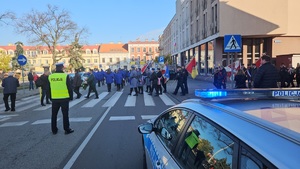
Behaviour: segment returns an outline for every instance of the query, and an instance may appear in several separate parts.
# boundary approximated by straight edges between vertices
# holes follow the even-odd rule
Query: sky
[[[164,30],[175,14],[176,8],[176,0],[20,0],[16,1],[0,0],[0,14],[9,11],[15,13],[17,18],[20,18],[31,11],[33,9],[42,12],[46,10],[48,4],[54,5],[69,12],[72,21],[73,21],[81,28],[87,28],[88,32],[87,37],[79,42],[89,45],[114,42],[115,43],[119,42],[126,43],[130,41],[134,41],[139,38],[142,42],[146,39],[151,40],[158,40],[158,36],[162,34]],[[15,28],[11,25],[0,23],[0,46],[5,46],[20,41],[27,46],[33,45],[28,42],[26,35],[16,33]]]

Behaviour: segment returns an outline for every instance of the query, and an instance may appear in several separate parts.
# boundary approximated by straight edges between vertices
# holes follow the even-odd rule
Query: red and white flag
[[[194,56],[186,66],[186,70],[191,74],[192,74],[193,69],[196,65],[196,61]]]
[[[147,67],[151,65],[151,61],[145,64],[144,65],[141,70],[141,73],[145,73],[144,72],[147,68]]]

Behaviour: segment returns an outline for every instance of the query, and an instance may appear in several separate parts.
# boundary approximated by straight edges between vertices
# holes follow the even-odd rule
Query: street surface
[[[137,126],[158,115],[166,109],[186,99],[195,98],[194,93],[194,89],[199,89],[214,88],[210,82],[188,79],[189,93],[185,96],[180,96],[180,89],[176,97],[172,93],[176,86],[176,81],[169,81],[167,85],[168,93],[155,97],[147,94],[136,96],[129,96],[129,86],[127,86],[120,92],[116,92],[116,88],[112,86],[112,92],[107,92],[106,86],[97,87],[99,94],[99,99],[95,99],[93,94],[89,99],[83,98],[71,100],[69,113],[70,119],[70,127],[76,131],[70,135],[65,135],[63,129],[61,112],[59,113],[58,126],[59,130],[57,135],[52,135],[50,127],[51,109],[51,104],[44,107],[40,105],[38,90],[32,91],[19,91],[17,95],[16,112],[4,112],[3,100],[0,107],[0,131],[1,135],[0,144],[0,168],[32,168],[36,169],[45,168],[112,168],[116,169],[143,168],[143,151],[141,135],[138,133]],[[82,93],[86,94],[88,90],[83,90]]]

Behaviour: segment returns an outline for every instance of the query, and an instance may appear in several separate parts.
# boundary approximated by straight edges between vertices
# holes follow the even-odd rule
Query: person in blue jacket
[[[118,69],[116,73],[114,75],[114,79],[117,87],[117,91],[120,91],[121,90],[121,86],[123,77],[122,76],[122,70],[120,69]]]
[[[106,81],[108,92],[111,92],[111,85],[114,81],[114,74],[111,70],[110,68],[108,69],[107,70],[107,71],[104,75]]]

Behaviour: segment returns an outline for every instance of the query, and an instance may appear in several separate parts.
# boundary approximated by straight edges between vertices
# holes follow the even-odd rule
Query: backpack
[[[38,77],[36,81],[35,80],[36,87],[41,87],[43,85],[43,81],[42,81],[41,77]]]

